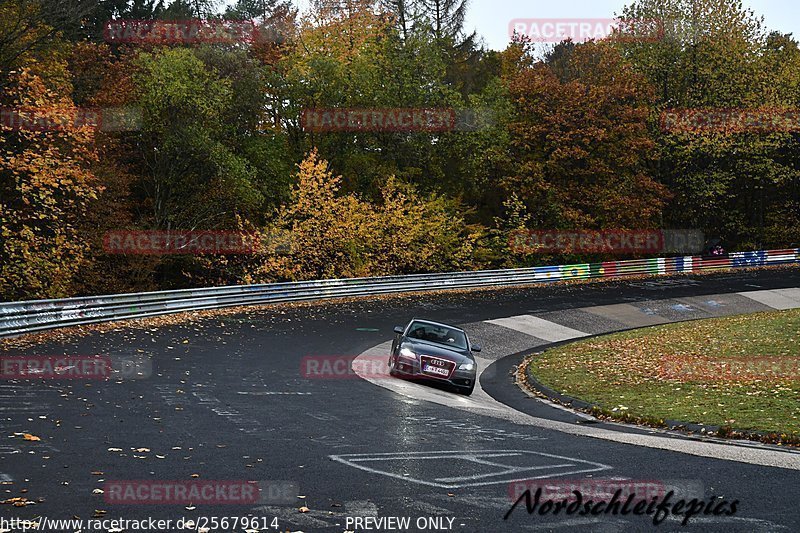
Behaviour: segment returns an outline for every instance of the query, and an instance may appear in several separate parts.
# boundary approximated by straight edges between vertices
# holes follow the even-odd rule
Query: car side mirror
[[[482,349],[480,345],[476,344],[472,344],[474,345],[471,345],[471,351],[474,352],[481,352]]]
[[[396,334],[402,335],[404,331],[404,328],[401,326],[395,326],[393,330]]]

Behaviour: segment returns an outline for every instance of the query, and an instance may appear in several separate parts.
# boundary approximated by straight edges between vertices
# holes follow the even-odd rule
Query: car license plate
[[[444,368],[437,367],[432,365],[424,365],[423,370],[425,372],[440,375],[444,377],[448,377],[449,373],[448,369]]]
[[[452,361],[426,356],[421,356],[421,365],[422,373],[428,375],[446,379],[450,376],[455,366],[455,365]]]

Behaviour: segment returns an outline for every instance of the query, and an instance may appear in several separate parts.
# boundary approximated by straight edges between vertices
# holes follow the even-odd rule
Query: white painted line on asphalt
[[[201,406],[206,407],[216,414],[226,419],[237,426],[240,431],[250,434],[259,434],[262,430],[258,421],[250,418],[232,407],[224,406],[219,399],[207,392],[199,390],[194,390],[191,395],[198,399]]]
[[[800,308],[800,289],[796,288],[789,289],[767,290],[758,291],[740,292],[738,294],[777,310],[784,310]]]
[[[9,445],[0,445],[0,455],[8,455],[22,453],[22,449],[15,446]],[[34,448],[39,451],[59,452],[59,449],[45,443],[37,442],[33,447],[29,448],[29,451]]]
[[[411,452],[387,452],[360,454],[329,455],[330,459],[365,471],[424,485],[451,489],[502,484],[535,479],[544,479],[613,469],[609,465],[568,457],[526,450],[447,450],[443,451]],[[431,474],[431,478],[423,479],[376,467],[366,466],[359,463],[382,463],[386,466],[393,462],[398,463],[400,469],[403,463],[423,461],[432,461],[446,459],[447,468],[453,468],[454,461],[461,461],[475,464],[477,470],[479,464],[481,473],[456,477],[436,477],[432,472],[435,465],[423,470]],[[510,457],[529,459],[534,462],[546,459],[546,464],[531,464],[523,466],[487,460]],[[485,466],[492,466],[497,469],[492,472],[485,472]],[[486,478],[495,478],[489,482]],[[532,474],[525,475],[526,471]]]
[[[12,446],[6,445],[0,445],[0,455],[5,455],[18,454],[23,452],[18,448]]]
[[[546,465],[522,468],[510,468],[498,473],[487,473],[468,476],[460,476],[436,478],[436,482],[449,483],[457,483],[465,481],[476,481],[481,479],[485,479],[497,476],[503,474],[518,474],[524,472],[529,472],[537,470],[544,470],[562,468],[571,468],[577,466],[573,463],[561,463],[559,464]],[[484,461],[474,460],[476,463],[490,466],[503,467],[503,465],[488,462]],[[530,480],[530,475],[526,477]]]
[[[488,323],[501,326],[550,342],[557,342],[587,336],[590,334],[577,330],[531,315],[520,315],[511,317],[484,321]]]

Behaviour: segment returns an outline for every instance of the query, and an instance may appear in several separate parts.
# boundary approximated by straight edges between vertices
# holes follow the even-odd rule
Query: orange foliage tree
[[[644,77],[636,73],[613,47],[601,42],[569,47],[560,44],[563,57],[555,61],[524,65],[507,77],[507,85],[516,109],[510,127],[512,164],[506,187],[525,201],[535,226],[550,228],[640,228],[658,224],[662,210],[669,196],[668,190],[653,178],[652,165],[655,146],[647,128],[652,92]]]
[[[12,108],[30,110],[38,118],[52,125],[40,127],[20,127],[19,123],[6,123],[0,126],[0,235],[2,242],[0,253],[0,295],[7,299],[57,297],[69,295],[74,277],[83,263],[88,246],[75,228],[85,214],[89,202],[96,197],[101,187],[88,169],[97,156],[94,147],[95,126],[76,119],[77,111],[68,94],[49,87],[33,69],[23,68],[14,74],[7,95]],[[51,74],[54,79],[68,79],[65,63],[51,62],[59,71]]]

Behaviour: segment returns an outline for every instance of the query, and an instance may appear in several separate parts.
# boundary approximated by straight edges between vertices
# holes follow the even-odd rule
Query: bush
[[[469,231],[458,211],[458,203],[434,194],[422,198],[412,186],[390,177],[380,189],[380,202],[370,203],[352,194],[340,194],[341,178],[328,171],[328,163],[313,150],[300,165],[290,203],[280,209],[274,222],[262,230],[264,246],[259,263],[247,277],[247,281],[299,280],[371,276],[468,269],[473,268],[472,257],[477,235]],[[288,253],[281,253],[281,247],[290,242]]]

